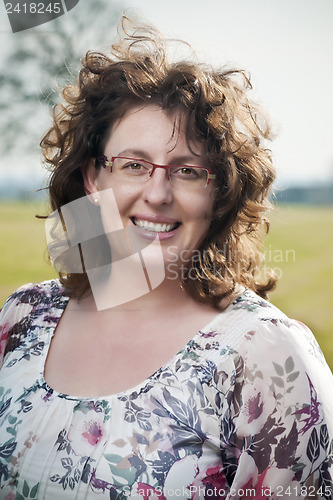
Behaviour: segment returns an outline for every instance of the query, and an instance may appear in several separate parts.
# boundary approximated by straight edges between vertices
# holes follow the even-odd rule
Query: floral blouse
[[[43,376],[45,362],[54,331],[69,299],[57,279],[35,285],[26,285],[13,294],[4,305],[0,317],[1,353],[6,353],[0,376],[0,499],[30,499],[63,500],[67,499],[160,500],[182,499],[205,500],[249,499],[256,500],[313,498],[330,500],[332,496],[333,433],[332,375],[312,334],[303,324],[289,319],[275,307],[248,290],[193,337],[172,359],[149,378],[133,388],[106,397],[86,398],[62,394],[49,387]]]

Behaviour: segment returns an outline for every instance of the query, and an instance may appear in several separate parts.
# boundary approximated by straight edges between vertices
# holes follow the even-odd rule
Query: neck
[[[100,311],[109,309],[121,311],[140,310],[157,310],[169,306],[182,306],[194,301],[182,287],[179,279],[173,279],[169,276],[165,276],[163,280],[159,282],[159,276],[150,270],[141,266],[134,266],[130,265],[117,269],[114,265],[106,275],[106,279],[99,271],[99,274],[89,275],[92,294],[84,300],[86,306],[90,309],[96,309]]]

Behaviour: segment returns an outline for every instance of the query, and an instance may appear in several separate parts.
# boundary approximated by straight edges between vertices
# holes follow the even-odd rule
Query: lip
[[[150,231],[146,229],[141,228],[134,224],[132,219],[134,218],[142,220],[145,220],[149,222],[157,223],[174,224],[180,221],[174,219],[166,217],[150,215],[137,215],[130,217],[131,224],[135,232],[142,237],[149,240],[155,240],[158,235],[160,241],[166,240],[172,238],[177,232],[181,226],[181,224],[171,231],[169,232],[160,232]]]

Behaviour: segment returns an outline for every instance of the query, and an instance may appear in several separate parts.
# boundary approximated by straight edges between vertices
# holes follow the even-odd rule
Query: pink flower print
[[[86,422],[87,431],[82,434],[88,441],[92,446],[95,446],[98,442],[102,435],[102,430],[101,425],[97,422],[91,421],[87,423]]]
[[[259,418],[263,411],[263,404],[261,392],[258,392],[256,396],[249,398],[246,404],[248,410],[249,420],[248,418],[248,423],[250,423],[254,420],[258,418]]]
[[[203,484],[208,485],[211,487],[220,487],[220,488],[224,487],[226,483],[225,478],[224,471],[218,466],[210,468],[206,470],[206,477],[202,480]]]
[[[274,393],[270,389],[268,385],[261,379],[257,378],[252,383],[248,383],[244,386],[242,394],[243,405],[241,407],[239,416],[237,420],[237,434],[242,437],[258,434],[257,433],[261,430],[268,418],[273,412],[276,406],[276,401]]]
[[[80,411],[76,411],[68,434],[68,439],[70,440],[72,448],[75,454],[79,456],[90,456],[95,446],[102,440],[105,433],[103,419],[103,415],[92,410],[91,410],[86,413]]]
[[[223,469],[219,466],[214,467],[206,469],[206,475],[203,479],[202,482],[205,486],[207,498],[212,498],[212,500],[225,500],[225,495],[222,496],[222,492],[223,492],[226,485],[225,475]]]
[[[269,500],[271,497],[271,490],[268,486],[266,489],[263,485],[264,483],[265,477],[269,469],[268,467],[260,476],[259,474],[256,484],[254,484],[251,478],[247,483],[243,485],[239,491],[244,491],[245,495],[239,496],[239,500],[244,500],[249,497],[246,495],[247,490],[252,490],[255,492],[255,496],[251,496],[251,500]]]

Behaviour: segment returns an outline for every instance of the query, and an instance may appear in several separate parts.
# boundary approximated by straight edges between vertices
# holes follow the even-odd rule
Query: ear
[[[98,178],[100,171],[100,169],[95,167],[95,159],[92,158],[86,167],[81,169],[82,177],[83,175],[84,185],[85,191],[87,195],[91,195],[99,191],[98,186]]]

